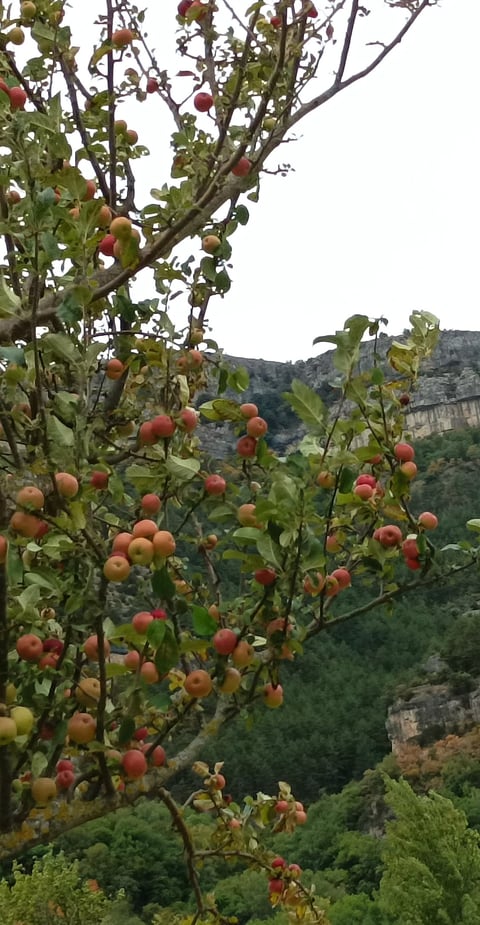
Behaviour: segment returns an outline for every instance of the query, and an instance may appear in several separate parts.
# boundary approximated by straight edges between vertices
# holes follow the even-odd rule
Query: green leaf
[[[214,283],[217,274],[216,267],[216,262],[215,258],[209,256],[205,256],[201,261],[200,268],[203,275],[207,281]]]
[[[42,336],[42,349],[46,349],[60,359],[70,363],[77,363],[80,359],[79,353],[70,337],[61,333],[47,333]]]
[[[241,225],[246,225],[249,220],[249,212],[246,206],[242,205],[238,205],[235,211],[235,218],[237,222]]]
[[[155,572],[154,572],[151,583],[153,592],[162,600],[170,600],[174,597],[176,590],[175,586],[169,575],[167,568],[165,567]]]
[[[281,562],[278,555],[279,551],[277,546],[268,534],[261,534],[257,541],[257,549],[259,553],[265,561],[276,566],[277,568],[281,568]]]
[[[131,740],[133,735],[135,731],[136,725],[134,720],[132,717],[126,716],[122,721],[118,731],[118,742],[119,746],[125,745]]]
[[[145,636],[139,633],[134,628],[131,623],[119,625],[108,631],[107,636],[110,642],[128,642],[140,648],[145,642]]]
[[[347,494],[351,492],[356,476],[354,472],[347,467],[343,467],[338,484],[338,491],[342,494]]]
[[[129,669],[124,665],[117,663],[112,662],[108,662],[105,666],[105,670],[107,679],[126,675],[131,673]]]
[[[160,675],[167,673],[171,668],[175,667],[178,662],[179,656],[179,650],[177,641],[172,628],[166,623],[166,630],[164,639],[161,645],[157,650],[155,654],[155,665]]]
[[[8,546],[6,569],[9,583],[10,586],[21,584],[24,573],[23,564],[18,549],[14,545],[9,543]]]
[[[207,609],[194,604],[192,607],[192,620],[194,632],[198,635],[208,637],[215,633],[218,628],[218,622],[209,614]]]
[[[232,400],[224,399],[216,399],[204,403],[200,406],[199,410],[203,416],[212,421],[240,421],[244,420],[238,404]]]
[[[467,522],[466,526],[471,530],[480,532],[480,519],[471,519]]]
[[[9,363],[14,363],[21,366],[25,366],[25,357],[24,350],[20,348],[16,347],[8,347],[0,346],[0,359],[8,362]]]
[[[200,468],[200,461],[193,457],[185,459],[170,455],[167,458],[165,466],[168,473],[174,477],[178,481],[186,482],[192,479],[198,472]]]
[[[49,440],[55,447],[72,447],[74,444],[74,430],[62,423],[58,418],[53,415],[48,415],[47,420],[47,431]]]
[[[292,383],[292,392],[283,393],[283,396],[298,416],[306,425],[315,429],[318,431],[323,432],[325,428],[326,414],[326,409],[319,395],[306,384],[295,378]]]
[[[167,628],[165,620],[158,620],[154,620],[149,625],[147,629],[147,639],[153,649],[157,649],[163,642]]]
[[[159,481],[159,476],[158,471],[155,471],[147,467],[136,464],[134,464],[126,468],[126,478],[132,485],[141,490],[145,488],[148,488],[153,491],[154,487],[158,485]]]
[[[21,307],[21,300],[7,285],[4,278],[3,273],[0,272],[0,317],[6,317],[13,314],[17,314]]]
[[[65,741],[67,733],[67,720],[62,720],[55,724],[55,731],[52,740],[52,746],[63,745]]]
[[[48,764],[48,759],[46,755],[42,752],[35,752],[32,758],[31,763],[31,771],[34,778],[41,776],[43,772],[46,768]]]

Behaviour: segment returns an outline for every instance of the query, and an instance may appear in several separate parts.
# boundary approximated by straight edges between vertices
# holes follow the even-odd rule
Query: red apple
[[[17,639],[16,646],[16,650],[20,658],[29,662],[37,662],[42,658],[43,652],[43,642],[36,634],[29,633],[21,636]]]
[[[266,587],[272,585],[276,581],[277,575],[273,568],[265,567],[266,568],[257,569],[254,574],[255,580],[260,584]]]
[[[217,653],[224,656],[229,655],[234,651],[238,643],[238,636],[232,629],[224,628],[217,631],[213,637],[212,644]]]
[[[90,478],[90,482],[91,486],[97,489],[102,490],[107,489],[109,480],[109,473],[99,470],[94,470]]]
[[[161,508],[162,502],[161,498],[157,495],[153,493],[148,493],[143,496],[141,500],[141,507],[143,512],[150,515],[154,515],[158,513]]]
[[[394,447],[394,454],[397,460],[404,462],[408,462],[413,460],[415,455],[414,448],[410,444],[404,443],[397,443]]]
[[[152,94],[158,91],[159,87],[158,81],[153,77],[149,77],[147,81],[146,90],[147,94]]]
[[[213,474],[206,477],[204,481],[204,489],[207,494],[216,496],[224,494],[226,490],[227,485],[225,479],[218,475]]]
[[[148,627],[153,621],[154,618],[150,612],[143,611],[135,614],[131,621],[132,625],[136,632],[143,635],[146,634]]]
[[[147,770],[147,762],[144,755],[140,749],[129,749],[123,754],[121,763],[127,777],[132,780],[136,780],[144,776]]]
[[[252,165],[251,161],[243,155],[232,169],[232,175],[239,177],[244,177],[248,175],[251,171]]]
[[[237,441],[236,450],[238,454],[243,458],[253,458],[256,454],[257,443],[256,439],[247,435],[242,437]]]
[[[165,414],[156,416],[151,422],[151,426],[152,432],[156,438],[167,438],[172,436],[176,429],[176,424],[172,417]]]
[[[200,92],[195,95],[194,100],[194,106],[197,111],[203,113],[209,111],[213,104],[213,97],[208,93],[204,92]]]
[[[425,529],[435,529],[438,525],[438,519],[436,515],[430,512],[424,512],[419,516],[418,520],[418,524]]]

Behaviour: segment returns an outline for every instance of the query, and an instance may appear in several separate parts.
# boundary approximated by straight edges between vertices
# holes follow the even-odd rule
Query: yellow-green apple
[[[263,693],[263,697],[265,705],[270,708],[277,708],[281,706],[283,702],[283,689],[280,684],[274,685],[269,682],[264,686]]]
[[[136,565],[147,566],[152,562],[154,555],[154,549],[152,541],[144,537],[138,536],[133,539],[128,548],[128,557],[132,564]]]
[[[17,735],[17,727],[14,720],[10,717],[6,716],[0,716],[0,747],[7,745],[15,739]]]
[[[106,561],[103,568],[103,573],[107,580],[114,582],[121,582],[127,579],[130,575],[131,567],[128,559],[125,554],[116,553],[110,556]]]
[[[319,472],[316,478],[316,483],[321,487],[325,489],[330,489],[334,488],[336,479],[335,480],[335,475],[327,470],[323,470]]]
[[[242,676],[237,668],[227,667],[223,675],[222,680],[218,687],[219,691],[226,694],[233,693],[241,686]]]
[[[33,781],[31,788],[31,794],[34,802],[40,805],[46,805],[54,799],[57,795],[57,790],[55,782],[52,778],[46,777],[39,777]]]
[[[97,678],[91,677],[87,677],[85,678],[81,678],[74,690],[75,697],[78,703],[86,707],[92,708],[97,706],[101,695],[101,687],[100,682]]]
[[[17,735],[29,735],[35,723],[35,716],[29,708],[22,706],[14,706],[10,711],[10,717],[14,720],[17,730]]]
[[[242,526],[257,526],[256,513],[256,505],[252,503],[243,503],[237,510],[237,518],[239,522]]]
[[[408,461],[403,463],[400,467],[400,471],[411,481],[416,475],[418,470],[416,464],[412,461]]]

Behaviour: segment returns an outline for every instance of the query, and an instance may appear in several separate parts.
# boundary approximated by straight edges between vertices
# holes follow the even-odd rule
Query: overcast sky
[[[439,315],[443,328],[480,329],[479,296],[480,137],[478,68],[480,25],[480,0],[441,0],[441,4],[423,13],[412,30],[375,73],[346,90],[301,123],[299,140],[274,154],[268,167],[288,158],[296,170],[286,177],[263,176],[260,203],[250,205],[250,224],[233,236],[233,287],[224,300],[214,299],[209,314],[213,335],[229,354],[290,361],[311,356],[323,348],[312,347],[313,337],[334,331],[352,313],[389,317],[389,333],[401,333],[412,310],[424,309]],[[146,190],[167,181],[171,154],[167,146],[171,128],[155,96],[129,106],[128,121],[153,152],[148,164],[140,162],[139,174]],[[149,42],[155,46],[162,67],[185,67],[184,61],[171,59],[175,41],[175,0],[159,7],[148,3]],[[72,6],[71,15],[84,31],[86,21],[95,18],[97,0]],[[146,281],[142,283],[143,296],[151,294]]]
[[[479,329],[480,122],[478,115],[480,0],[443,0],[442,5],[424,13],[410,34],[376,73],[346,90],[302,123],[303,138],[287,150],[295,171],[286,178],[265,176],[259,205],[252,206],[249,226],[234,237],[234,286],[222,303],[217,299],[210,313],[214,334],[229,354],[284,360],[306,358],[319,351],[311,346],[313,338],[341,327],[345,318],[356,312],[389,317],[389,333],[398,333],[407,325],[410,311],[423,308],[438,315],[444,328]]]

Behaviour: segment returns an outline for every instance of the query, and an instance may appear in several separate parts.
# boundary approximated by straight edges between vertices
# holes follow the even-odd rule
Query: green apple
[[[29,708],[22,706],[16,706],[11,709],[10,713],[11,717],[15,723],[17,730],[17,735],[28,735],[31,731],[35,722],[35,717]]]

